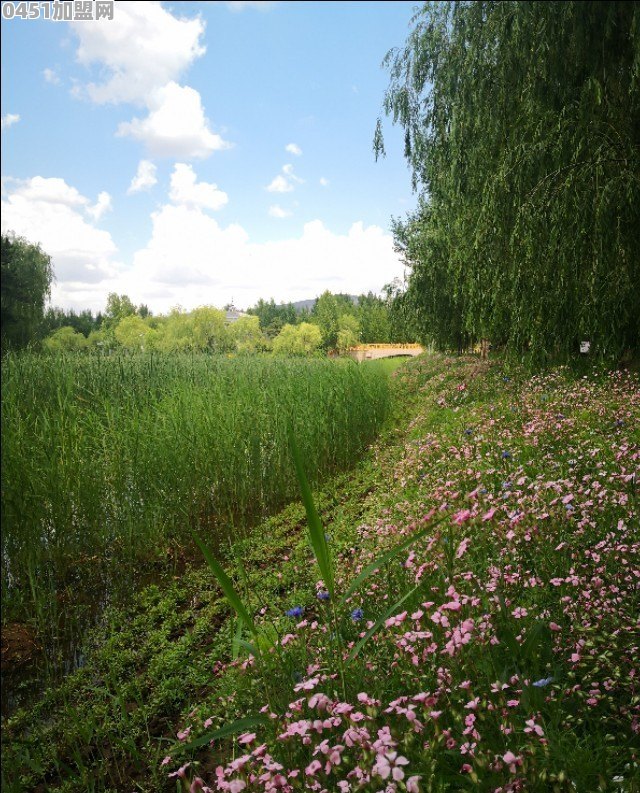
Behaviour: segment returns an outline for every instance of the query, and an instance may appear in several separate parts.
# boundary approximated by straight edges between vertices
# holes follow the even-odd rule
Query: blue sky
[[[232,300],[245,309],[261,297],[285,301],[313,297],[326,289],[350,292],[375,291],[405,271],[392,247],[389,221],[411,210],[414,203],[399,130],[385,123],[387,159],[375,163],[371,140],[389,76],[379,65],[388,49],[405,43],[414,2],[116,2],[113,20],[68,23],[45,20],[2,20],[2,231],[11,230],[42,246],[52,257],[56,274],[52,300],[56,306],[103,309],[109,291],[124,292],[159,313],[173,306],[222,305]]]

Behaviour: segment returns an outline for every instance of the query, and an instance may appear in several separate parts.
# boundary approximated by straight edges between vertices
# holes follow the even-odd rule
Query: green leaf
[[[292,455],[306,513],[310,542],[325,585],[332,598],[334,597],[334,579],[332,563],[323,527],[315,506],[310,486],[305,473],[300,452],[298,448],[292,428],[289,425],[289,438]]]
[[[447,516],[446,515],[433,523],[429,524],[425,529],[413,535],[406,540],[400,543],[388,552],[380,556],[360,572],[351,584],[338,603],[339,606],[344,606],[349,597],[354,593],[365,580],[400,553],[418,540],[430,533],[435,527],[444,521]]]
[[[242,602],[231,581],[220,564],[214,557],[196,533],[192,532],[194,539],[204,556],[209,567],[217,579],[227,600],[250,630],[256,637],[259,633],[252,618]]]
[[[365,635],[352,649],[347,658],[347,664],[355,659],[368,641],[377,631],[384,622],[395,613],[397,609],[412,595],[420,588],[419,584],[410,590],[399,600],[390,607],[374,624]]]
[[[217,730],[205,734],[187,744],[180,744],[183,749],[191,749],[199,747],[209,743],[210,741],[225,737],[245,730],[256,726],[268,724],[270,720],[266,715],[254,715],[230,723]]]

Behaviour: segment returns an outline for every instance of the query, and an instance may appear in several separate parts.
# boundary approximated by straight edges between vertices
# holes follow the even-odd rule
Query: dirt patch
[[[18,623],[10,623],[2,627],[1,636],[1,648],[0,665],[3,672],[10,672],[23,666],[32,661],[34,657],[41,649],[35,630],[26,624]]]

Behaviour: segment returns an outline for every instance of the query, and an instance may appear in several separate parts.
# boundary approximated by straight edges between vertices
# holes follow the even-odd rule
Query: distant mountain
[[[306,309],[312,310],[318,298],[309,299],[293,302],[292,304],[294,308],[298,313]],[[356,305],[358,304],[358,296],[354,295],[347,295],[352,302]],[[281,304],[276,307],[281,308],[285,307],[289,304]]]

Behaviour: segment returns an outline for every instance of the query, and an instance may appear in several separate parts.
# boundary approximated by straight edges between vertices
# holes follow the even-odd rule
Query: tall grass
[[[110,576],[135,579],[147,560],[164,558],[176,547],[187,543],[194,529],[214,547],[296,496],[297,485],[288,445],[288,427],[293,428],[303,459],[313,459],[315,478],[348,466],[375,435],[388,407],[388,385],[381,372],[346,361],[194,356],[70,357],[23,354],[8,356],[2,363],[2,513],[3,535],[2,585],[5,617],[29,616],[56,606],[52,593],[69,587],[82,590],[85,584],[108,590]]]

